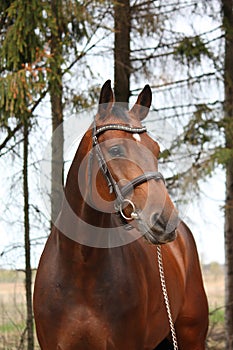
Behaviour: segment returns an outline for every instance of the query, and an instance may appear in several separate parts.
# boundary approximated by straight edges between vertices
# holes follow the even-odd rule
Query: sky
[[[190,202],[184,215],[184,219],[188,224],[192,231],[196,241],[199,253],[199,256],[202,263],[218,262],[223,264],[225,260],[224,251],[224,213],[223,209],[225,192],[225,184],[224,171],[219,169],[215,173],[214,175],[205,182],[200,183],[200,189],[201,193],[200,198]]]

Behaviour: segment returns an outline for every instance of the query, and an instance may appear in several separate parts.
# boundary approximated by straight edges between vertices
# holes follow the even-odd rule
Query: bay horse
[[[64,193],[64,199],[61,211],[48,239],[41,257],[36,277],[34,293],[34,311],[37,334],[41,350],[146,350],[161,349],[204,350],[208,324],[208,308],[195,241],[191,232],[184,222],[179,220],[178,213],[167,191],[163,176],[158,171],[159,146],[147,133],[141,122],[147,116],[151,103],[152,94],[149,85],[145,86],[132,109],[128,111],[117,106],[111,86],[111,82],[107,81],[103,86],[100,95],[98,111],[93,123],[82,138],[68,173]],[[162,287],[161,276],[164,272],[166,280],[165,293]],[[158,247],[162,256],[162,272],[158,262]],[[175,331],[177,346],[171,336],[173,323]],[[169,300],[171,321],[165,300]]]

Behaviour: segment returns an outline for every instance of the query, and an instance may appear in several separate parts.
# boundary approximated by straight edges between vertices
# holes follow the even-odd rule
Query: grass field
[[[19,271],[0,270],[0,350],[22,350],[26,349],[25,328],[25,316],[26,310],[25,303],[24,280],[24,273]],[[223,266],[213,263],[203,268],[204,282],[209,302],[210,312],[210,319],[209,336],[207,342],[207,348],[213,350],[220,350],[224,348],[224,270]],[[39,347],[35,339],[37,350]]]
[[[203,268],[203,272],[204,282],[209,304],[209,310],[210,316],[209,318],[210,322],[209,331],[209,335],[207,341],[207,348],[213,350],[221,350],[225,348],[224,345],[225,336],[224,329],[224,271],[224,267],[216,263],[211,264]]]
[[[27,347],[23,346],[26,344],[25,339],[25,322],[26,306],[24,284],[24,273],[17,271],[0,270],[0,350],[23,350]]]

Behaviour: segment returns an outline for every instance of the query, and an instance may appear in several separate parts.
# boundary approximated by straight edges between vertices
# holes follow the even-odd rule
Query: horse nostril
[[[150,222],[152,226],[152,227],[157,226],[158,226],[163,229],[165,229],[165,225],[162,218],[160,214],[156,213],[155,213],[151,215]]]
[[[159,215],[156,213],[154,214],[152,214],[150,220],[151,225],[154,226],[156,223],[158,219]]]

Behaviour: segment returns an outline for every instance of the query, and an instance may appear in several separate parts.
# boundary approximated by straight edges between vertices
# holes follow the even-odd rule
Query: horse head
[[[114,101],[114,95],[109,80],[103,86],[100,95],[98,111],[91,129],[86,136],[91,139],[92,159],[88,167],[88,176],[90,180],[87,187],[87,191],[91,200],[91,205],[100,211],[114,214],[119,213],[122,220],[138,230],[152,243],[160,244],[175,240],[178,221],[178,214],[168,194],[162,174],[158,172],[159,145],[146,132],[146,128],[142,126],[141,121],[145,119],[149,111],[152,95],[150,88],[147,84],[139,95],[135,104],[132,109],[128,111]]]

